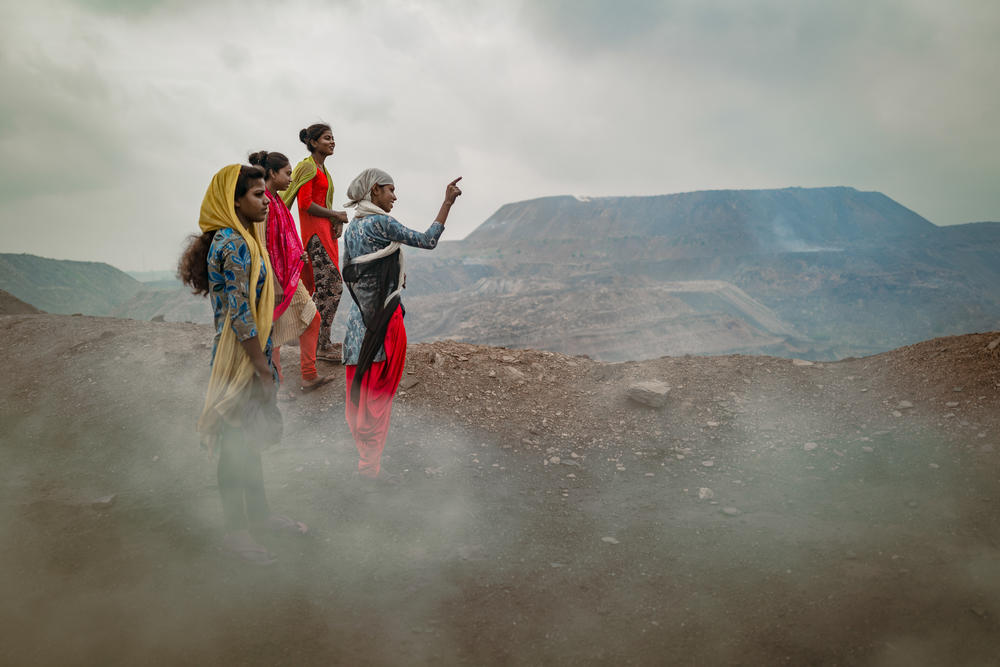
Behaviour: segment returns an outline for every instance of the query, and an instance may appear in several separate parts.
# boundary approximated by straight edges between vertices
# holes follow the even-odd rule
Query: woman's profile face
[[[238,218],[245,224],[264,221],[267,217],[269,202],[266,193],[265,182],[262,177],[251,182],[247,192],[241,197],[237,197],[234,202],[234,208]]]
[[[325,131],[318,139],[313,142],[313,152],[326,156],[332,155],[336,144],[331,131]]]
[[[275,190],[280,191],[287,189],[291,182],[291,177],[292,169],[290,164],[270,173],[273,175],[271,177]]]
[[[397,198],[395,195],[395,187],[392,183],[388,185],[379,185],[373,186],[372,190],[371,199],[372,203],[379,207],[384,211],[389,212]]]

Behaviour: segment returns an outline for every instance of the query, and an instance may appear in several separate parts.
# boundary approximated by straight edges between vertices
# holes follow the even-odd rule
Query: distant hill
[[[18,299],[6,291],[0,290],[0,315],[33,314],[41,312],[34,307]]]
[[[834,250],[856,242],[878,242],[925,233],[935,228],[934,224],[882,194],[845,187],[767,190],[725,190],[642,197],[549,197],[504,205],[462,242],[468,248],[527,247],[541,242],[545,248],[568,240],[581,249],[605,246],[605,252],[616,252],[608,243],[622,244],[619,250],[633,254],[637,249],[644,259],[685,258]]]
[[[110,315],[116,305],[128,299],[142,288],[142,284],[122,271],[106,263],[57,260],[26,254],[0,254],[0,288],[35,307],[54,314],[66,314],[81,313],[91,315]]]
[[[1000,320],[1000,223],[983,222],[940,228],[881,193],[835,188],[711,191],[649,197],[549,197],[505,205],[464,240],[442,244],[434,253],[409,252],[409,324],[415,335],[515,346],[533,346],[568,353],[585,353],[604,360],[640,359],[681,350],[692,353],[764,353],[829,359],[872,354],[932,337],[996,329]],[[726,296],[738,293],[757,304],[742,314]],[[765,327],[748,314],[762,308],[773,314]],[[482,276],[489,276],[490,293],[483,294]],[[433,276],[448,275],[448,287]],[[680,288],[687,281],[697,281],[698,287]]]
[[[434,252],[407,248],[407,331],[412,342],[452,339],[464,342],[587,355],[605,361],[640,360],[666,355],[699,354],[766,354],[824,360],[866,356],[934,337],[1000,329],[1000,223],[987,221],[941,228],[881,193],[834,187],[710,191],[646,197],[548,197],[504,205],[463,241],[443,241]],[[82,312],[145,320],[161,314],[168,321],[211,322],[207,301],[191,295],[169,272],[145,272],[141,283],[106,265],[48,260],[22,255],[0,255],[0,287],[49,312]],[[24,277],[38,275],[64,282],[38,286]],[[344,312],[334,322],[334,337],[342,335]],[[25,269],[12,265],[10,257],[31,265]]]

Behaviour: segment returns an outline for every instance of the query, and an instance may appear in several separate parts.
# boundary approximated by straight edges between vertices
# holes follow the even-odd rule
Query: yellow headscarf
[[[305,183],[313,179],[316,175],[318,167],[311,155],[305,158],[297,164],[292,173],[289,188],[278,193],[285,203],[290,208],[293,201],[294,201],[298,191]],[[332,208],[334,190],[332,178],[324,163],[322,168],[329,184],[326,195],[325,208]]]
[[[250,231],[237,218],[234,205],[236,184],[242,165],[234,164],[225,167],[215,174],[207,190],[201,208],[199,226],[203,233],[228,228],[238,232],[246,243],[251,257],[248,291],[251,314],[257,328],[257,337],[262,349],[265,348],[272,326],[274,303],[274,288],[272,279],[265,280],[258,301],[253,298],[261,266],[265,266],[269,279],[272,271],[267,251],[262,222],[254,225]],[[229,324],[230,315],[228,311],[217,347],[203,410],[198,422],[198,431],[209,438],[218,435],[223,421],[235,426],[240,426],[255,371],[252,363]]]

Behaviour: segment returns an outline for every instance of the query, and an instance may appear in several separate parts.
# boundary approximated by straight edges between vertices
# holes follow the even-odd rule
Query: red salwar
[[[309,325],[299,338],[301,379],[307,381],[314,380],[319,376],[316,367],[316,351],[321,322],[321,318],[318,311]],[[284,379],[280,361],[280,347],[273,347],[272,352],[272,360],[279,374],[279,378],[283,383]]]
[[[392,403],[401,379],[405,362],[407,341],[401,306],[390,318],[384,342],[386,357],[384,361],[373,363],[361,381],[359,404],[353,404],[350,397],[350,390],[357,366],[345,365],[347,395],[345,403],[345,415],[359,453],[358,474],[367,477],[377,477],[380,471],[380,462],[390,424]]]

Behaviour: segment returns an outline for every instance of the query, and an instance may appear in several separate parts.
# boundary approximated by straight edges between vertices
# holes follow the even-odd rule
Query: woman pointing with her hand
[[[359,453],[358,478],[363,481],[396,481],[381,469],[381,459],[390,422],[392,402],[400,382],[406,355],[406,337],[400,293],[406,283],[401,245],[427,249],[435,248],[442,233],[452,205],[462,193],[457,184],[461,176],[447,185],[444,200],[434,221],[424,233],[404,226],[389,214],[397,198],[393,178],[383,170],[371,168],[363,171],[350,183],[346,207],[355,207],[355,216],[344,232],[343,277],[352,297],[343,350],[347,390],[345,414]]]

